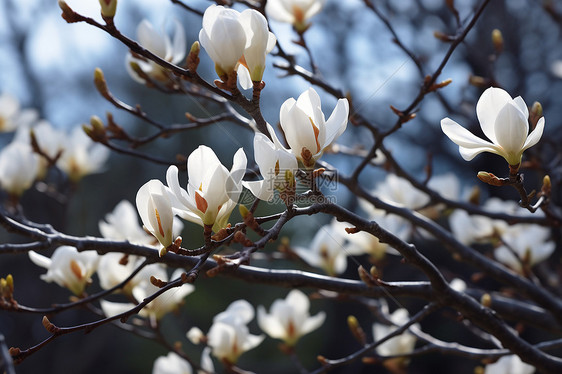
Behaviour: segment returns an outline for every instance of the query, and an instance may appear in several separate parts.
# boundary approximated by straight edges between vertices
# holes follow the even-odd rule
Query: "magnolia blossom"
[[[145,228],[149,232],[159,241],[163,248],[170,246],[174,240],[173,235],[173,216],[172,205],[168,188],[162,184],[159,180],[153,179],[143,185],[138,191],[136,197],[136,203],[137,209]]]
[[[376,347],[376,352],[382,356],[404,355],[411,353],[415,347],[416,337],[408,331],[405,332],[386,341]],[[376,323],[373,326],[373,335],[375,340],[379,340],[390,334],[396,330],[401,326],[408,322],[409,318],[408,310],[401,308],[396,310],[388,317],[393,324],[392,326]],[[415,327],[419,328],[419,324],[414,324]]]
[[[449,217],[449,223],[451,231],[457,240],[466,245],[483,241],[490,240],[495,231],[491,221],[493,221],[487,217],[474,215],[470,215],[465,211],[457,208]]]
[[[269,17],[278,21],[292,24],[298,32],[304,32],[308,26],[307,21],[321,10],[326,0],[268,0],[265,9],[266,13]]]
[[[257,11],[252,9],[244,10],[240,15],[240,22],[244,29],[246,37],[246,43],[243,56],[245,64],[240,65],[246,67],[250,75],[251,81],[261,82],[265,66],[266,55],[274,48],[276,41],[274,34],[269,31],[267,20],[262,14]],[[240,73],[240,69],[237,71]]]
[[[76,182],[86,175],[94,173],[100,172],[109,156],[109,149],[100,143],[95,143],[86,135],[81,127],[75,127],[72,131],[70,135],[65,141],[66,146],[64,151],[58,160],[56,165],[67,174],[71,181]]]
[[[67,246],[61,246],[56,249],[50,259],[33,251],[28,252],[30,258],[35,264],[48,270],[46,274],[41,275],[41,279],[47,282],[54,282],[60,286],[68,289],[76,295],[81,295],[86,287],[91,281],[91,277],[96,270],[98,265],[99,257],[95,251],[89,251],[79,252],[75,247]]]
[[[104,238],[120,241],[128,241],[135,244],[146,245],[153,245],[155,242],[155,237],[149,234],[139,225],[137,211],[133,205],[128,200],[121,200],[115,207],[111,213],[106,214],[105,220],[99,220],[98,227],[100,232]],[[174,220],[172,228],[176,229],[176,223]],[[177,223],[181,226],[184,225],[178,219]]]
[[[266,136],[261,133],[256,133],[254,137],[254,157],[263,179],[258,181],[243,182],[243,185],[251,191],[258,199],[266,201],[272,201],[276,190],[282,193],[294,188],[295,182],[295,174],[298,169],[297,161],[294,155],[282,147],[275,144]]]
[[[100,257],[97,273],[99,279],[100,287],[105,290],[113,288],[125,280],[143,261],[143,259],[139,257],[131,255],[126,257],[126,261],[121,261],[125,256],[121,253],[107,253]],[[131,280],[127,284],[123,289],[124,294],[131,294],[133,288],[141,282],[143,278],[142,272],[147,268],[145,267]]]
[[[247,325],[254,317],[254,309],[246,300],[237,300],[231,304],[224,312],[220,313],[214,317],[212,325],[207,335],[208,343],[212,350],[212,354],[219,359],[228,364],[235,364],[241,354],[259,345],[264,339],[264,335],[254,335],[250,334]]]
[[[143,47],[162,59],[173,64],[178,64],[185,58],[187,47],[184,28],[178,20],[174,21],[174,35],[172,41],[167,34],[157,32],[149,21],[144,20],[137,26],[137,35],[138,41]],[[126,58],[126,67],[131,77],[139,83],[145,83],[145,79],[140,76],[131,66],[132,63],[136,64],[144,73],[155,80],[166,81],[167,77],[166,69],[154,62],[143,58],[137,58],[130,52]]]
[[[532,366],[521,361],[521,360],[517,355],[502,356],[497,362],[490,364],[486,365],[485,369],[484,374],[531,374],[535,372],[535,368]]]
[[[344,248],[345,239],[344,235],[347,235],[340,224],[333,220],[332,224],[321,227],[317,232],[308,248],[300,247],[295,247],[294,250],[302,259],[310,265],[321,268],[329,275],[335,275],[343,273],[347,267],[347,260]]]
[[[240,12],[221,6],[212,5],[205,10],[202,23],[202,28],[199,34],[200,43],[207,52],[215,64],[215,68],[219,77],[226,75],[234,70],[238,62],[244,53],[247,43],[246,31],[240,21]]]
[[[274,301],[268,314],[263,306],[258,306],[258,323],[261,329],[271,337],[283,340],[287,345],[294,346],[301,336],[305,335],[321,326],[324,321],[326,316],[324,312],[321,312],[312,317],[309,314],[309,300],[307,296],[299,290],[295,289],[290,292],[285,299],[278,299]]]
[[[327,122],[322,111],[320,98],[313,88],[310,88],[299,96],[297,100],[290,98],[283,103],[280,110],[280,123],[291,151],[303,164],[306,168],[312,168],[318,158],[320,158],[326,148],[342,134],[346,128],[349,114],[349,104],[347,99],[339,99],[334,109]]]
[[[481,96],[476,106],[477,116],[484,134],[490,141],[482,139],[474,135],[454,121],[449,118],[441,119],[441,127],[444,133],[455,143],[459,146],[459,152],[465,160],[470,161],[477,155],[483,152],[495,153],[505,158],[510,165],[516,166],[520,164],[523,152],[528,148],[536,144],[541,138],[545,123],[544,116],[539,119],[534,130],[529,135],[529,125],[528,121],[529,113],[527,106],[521,96],[513,99],[507,92],[499,88],[487,88]]]
[[[169,352],[167,356],[160,356],[155,360],[153,365],[152,374],[192,374],[193,372],[191,367],[189,363],[184,359],[180,356],[174,352]]]
[[[231,213],[235,206],[242,189],[242,181],[246,168],[246,155],[241,147],[233,157],[233,165],[230,172],[222,164],[212,149],[206,146],[201,145],[189,155],[187,162],[188,181],[187,190],[181,189],[178,179],[178,168],[172,165],[168,168],[166,179],[171,192],[171,197],[174,213],[187,220],[201,225],[212,226],[215,232],[226,226]]]
[[[177,309],[183,302],[184,298],[196,289],[192,284],[186,283],[179,287],[170,290],[148,303],[138,314],[141,316],[158,320],[168,313]],[[136,302],[140,302],[149,297],[160,289],[154,285],[149,281],[151,276],[163,281],[168,281],[168,276],[165,268],[159,264],[146,265],[142,272],[143,279],[132,289],[132,295]],[[133,308],[136,304],[128,303],[121,303],[102,300],[100,304],[106,316],[112,316],[120,314]],[[183,270],[179,269],[172,274],[171,279],[175,280],[180,277]]]
[[[39,156],[34,153],[30,145],[16,141],[14,141],[0,151],[0,188],[12,195],[19,196],[32,185],[36,178],[39,168]]]
[[[28,127],[37,117],[37,111],[30,109],[21,110],[19,101],[13,96],[6,93],[0,94],[0,132],[9,132],[14,131],[20,127]]]
[[[549,258],[556,246],[554,242],[550,240],[550,229],[545,227],[529,224],[519,224],[517,225],[509,226],[501,236],[502,245],[495,249],[494,254],[497,260],[517,271],[522,272],[522,264],[526,264],[532,266]]]

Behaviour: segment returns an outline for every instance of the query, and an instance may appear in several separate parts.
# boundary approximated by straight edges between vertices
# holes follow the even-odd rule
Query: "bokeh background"
[[[466,189],[477,183],[475,173],[481,169],[504,175],[505,164],[493,155],[482,155],[468,165],[458,156],[457,148],[442,135],[438,121],[446,115],[478,132],[474,106],[483,88],[470,85],[470,76],[482,76],[516,96],[521,95],[529,105],[534,101],[542,102],[546,119],[545,139],[527,153],[539,153],[561,171],[555,157],[560,152],[562,104],[562,6],[558,1],[493,0],[463,44],[456,51],[440,77],[454,82],[440,92],[445,100],[429,94],[420,107],[417,118],[384,142],[405,168],[422,178],[428,152],[432,152],[435,174],[451,171],[461,178]],[[0,1],[0,92],[15,95],[25,108],[34,108],[57,128],[68,129],[110,111],[118,124],[135,134],[147,134],[151,130],[138,119],[118,111],[98,94],[93,85],[93,70],[98,66],[104,71],[110,90],[128,104],[139,104],[151,116],[166,124],[185,123],[185,111],[201,117],[216,113],[217,107],[200,105],[190,97],[168,96],[135,83],[125,70],[126,47],[99,30],[83,24],[66,24],[55,0]],[[376,2],[403,42],[423,63],[423,75],[408,56],[398,48],[384,24],[358,0],[327,0],[324,10],[316,16],[305,36],[322,78],[351,95],[356,111],[384,129],[392,126],[396,118],[389,107],[405,108],[416,96],[424,75],[434,71],[450,46],[434,37],[434,30],[455,35],[457,23],[443,0],[385,0]],[[67,200],[60,201],[35,190],[27,192],[22,202],[28,217],[74,235],[99,235],[98,223],[122,198],[133,202],[138,187],[151,178],[164,180],[166,167],[113,153],[102,174],[85,177]],[[153,359],[168,352],[157,344],[129,334],[107,325],[85,336],[79,333],[61,337],[16,367],[17,373],[151,373]],[[196,292],[186,298],[186,306],[177,314],[163,319],[163,328],[170,341],[178,340],[197,358],[200,350],[185,339],[185,332],[195,324],[207,332],[213,316],[237,298],[245,298],[255,305],[269,306],[275,298],[284,297],[288,290],[279,290],[219,277],[198,282]],[[369,310],[354,302],[333,303],[325,300],[312,300],[313,312],[327,310],[326,326],[300,341],[299,354],[307,368],[317,367],[315,356],[340,357],[358,348],[346,328],[346,317],[350,312],[369,322]],[[226,122],[160,140],[141,150],[174,161],[177,154],[186,156],[200,144],[210,145],[229,168],[234,151],[242,146],[252,159],[252,133]],[[115,23],[123,33],[135,39],[137,24],[144,18],[170,32],[173,18],[183,23],[189,45],[197,39],[202,19],[165,0],[120,0]],[[15,276],[17,300],[23,305],[43,307],[68,301],[68,292],[38,279],[43,270],[32,264],[25,255],[5,256],[0,256],[0,277],[10,273]],[[278,120],[279,107],[288,97],[296,97],[310,85],[298,77],[287,77],[270,64],[282,60],[270,55],[264,79],[267,85],[262,94],[262,108],[265,118],[274,125]],[[0,311],[0,330],[10,346],[27,348],[48,336],[41,324],[41,316]],[[277,342],[267,339],[260,347],[243,355],[239,366],[262,373],[287,373],[296,371],[290,361],[277,352]],[[446,367],[459,373],[472,373],[476,363],[462,359],[432,355],[416,359],[410,373],[436,373]],[[306,246],[327,217],[294,219],[283,231],[293,244]],[[291,42],[297,38],[289,26],[271,21],[270,26],[287,52],[295,54],[298,62],[309,69],[305,51]],[[423,279],[415,270],[390,259],[386,280]],[[350,126],[339,142],[352,146],[370,147],[372,140],[364,130]],[[85,310],[72,310],[52,318],[53,323],[67,326],[97,318]],[[68,4],[78,12],[99,19],[98,1],[68,0]],[[440,328],[441,338],[453,340],[458,332],[450,321],[431,319],[424,322]],[[324,158],[346,173],[358,162],[357,158],[329,155]],[[480,1],[456,1],[461,21],[467,21]],[[368,168],[360,181],[370,188],[383,179],[384,172]],[[202,52],[199,73],[211,82],[216,77],[210,59]],[[490,33],[496,28],[502,31],[505,40],[503,53],[495,56]],[[200,227],[187,223],[183,233],[184,240],[195,245],[200,242]],[[342,187],[335,193],[340,204],[353,207],[358,203]],[[511,191],[481,187],[483,196],[500,195],[505,198],[516,198]],[[330,112],[337,100],[319,89],[326,113]],[[439,264],[438,250],[430,243],[421,249]],[[418,300],[389,300],[392,308],[395,302],[415,310]],[[184,0],[189,5],[202,11],[213,2]],[[0,230],[0,242],[23,240]],[[259,213],[279,212],[280,207],[261,205]],[[0,133],[0,147],[8,143],[13,135]],[[360,366],[350,366],[338,372],[358,373]],[[385,372],[380,366],[365,368],[363,372]],[[355,267],[351,264],[345,276],[356,278]],[[471,276],[462,266],[455,265],[459,274]],[[527,174],[526,181],[537,184],[533,173]],[[265,249],[275,251],[275,243]],[[252,332],[259,332],[254,322]]]

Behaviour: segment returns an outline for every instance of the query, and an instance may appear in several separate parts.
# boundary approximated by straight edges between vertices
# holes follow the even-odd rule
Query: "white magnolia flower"
[[[124,256],[122,253],[108,253],[100,256],[97,272],[101,289],[107,290],[123,282],[143,261],[143,259],[139,257],[131,255],[127,257],[126,263],[121,262]],[[143,272],[147,269],[145,267],[134,277],[127,284],[123,289],[124,294],[131,294],[133,288],[141,282],[143,278]]]
[[[89,251],[79,252],[75,247],[67,246],[61,246],[56,249],[50,259],[33,251],[29,251],[29,257],[35,264],[48,270],[46,274],[41,275],[41,279],[47,282],[54,282],[60,286],[68,289],[76,295],[81,295],[86,287],[91,281],[91,277],[96,270],[98,265],[99,257],[95,251]]]
[[[276,41],[274,34],[269,31],[266,18],[260,13],[253,9],[247,9],[240,14],[240,22],[244,29],[246,37],[246,42],[243,56],[245,62],[245,66],[248,70],[252,81],[261,82],[265,66],[266,55],[274,48]]]
[[[115,207],[113,211],[105,215],[105,220],[100,220],[98,224],[100,232],[104,238],[119,241],[129,241],[130,243],[142,245],[153,245],[155,237],[147,233],[139,224],[137,211],[133,205],[127,200],[121,200]],[[176,229],[176,222],[173,222],[173,228]],[[178,219],[178,223],[182,226],[184,225]]]
[[[504,90],[492,87],[487,89],[481,96],[476,107],[477,116],[484,134],[490,141],[482,139],[474,135],[454,121],[449,118],[444,118],[441,122],[441,127],[444,133],[455,143],[459,146],[459,152],[464,159],[469,161],[482,152],[491,152],[504,157],[509,164],[515,166],[520,165],[522,153],[528,148],[536,144],[541,138],[545,123],[544,117],[540,118],[534,130],[529,135],[529,126],[528,122],[529,112],[524,100],[520,97],[514,99]]]
[[[547,259],[552,253],[556,246],[554,242],[550,240],[550,228],[529,224],[518,224],[509,227],[501,235],[502,245],[494,250],[494,255],[497,260],[517,271],[522,272],[522,262],[532,266]]]
[[[254,309],[246,300],[237,300],[231,304],[225,311],[215,316],[213,323],[207,335],[209,348],[211,347],[213,355],[224,362],[231,364],[235,364],[241,354],[259,345],[264,339],[264,335],[254,335],[250,334],[247,325],[254,317]]]
[[[375,260],[384,258],[385,254],[400,255],[398,251],[391,247],[386,243],[381,243],[377,237],[367,232],[361,231],[356,233],[347,235],[346,238],[348,242],[345,247],[345,252],[349,255],[357,255],[368,254]],[[376,215],[369,218],[374,221],[380,226],[403,240],[407,240],[410,232],[410,228],[399,216],[387,214],[379,210]]]
[[[400,335],[394,337],[377,346],[376,349],[377,353],[383,356],[388,356],[409,354],[413,351],[416,341],[416,337],[408,331],[406,331]],[[401,326],[408,322],[409,318],[408,310],[400,308],[390,315],[390,320],[394,325],[391,326],[377,323],[373,324],[373,334],[375,341],[383,338],[396,330]],[[414,326],[419,327],[418,323],[413,325]]]
[[[172,204],[168,188],[162,184],[159,180],[153,179],[143,185],[138,191],[136,197],[136,203],[137,209],[146,230],[152,234],[159,241],[163,248],[170,246],[174,240],[173,235],[173,217]]]
[[[184,28],[178,20],[174,21],[174,35],[172,40],[164,32],[158,33],[149,21],[144,20],[137,26],[137,37],[140,45],[162,59],[173,64],[178,64],[185,58],[187,47]],[[129,52],[126,58],[126,67],[131,77],[139,83],[145,83],[145,80],[136,73],[131,67],[131,63],[137,64],[144,73],[155,80],[166,81],[167,77],[166,69],[150,60],[138,58]]]
[[[318,158],[320,158],[325,149],[343,133],[347,125],[349,110],[349,104],[347,99],[339,99],[334,109],[327,122],[322,111],[320,98],[314,88],[310,88],[299,96],[297,100],[290,98],[283,103],[280,109],[280,123],[292,153],[308,168],[312,168]]]
[[[57,162],[57,166],[68,175],[71,181],[76,182],[86,175],[102,171],[104,165],[109,156],[109,149],[103,145],[92,141],[85,133],[81,127],[75,127],[72,131],[70,135],[65,141],[66,146],[64,151]]]
[[[250,190],[258,199],[266,201],[272,201],[276,190],[281,193],[295,186],[295,174],[298,169],[298,164],[295,156],[284,148],[273,143],[268,137],[261,133],[256,133],[254,137],[254,157],[263,179],[258,181],[243,182],[244,186]],[[275,136],[271,128],[270,132]]]
[[[465,211],[457,208],[449,217],[449,223],[451,231],[457,240],[466,245],[490,240],[494,232],[494,227],[492,223],[492,220],[487,217],[475,215],[470,215]]]
[[[347,260],[346,253],[344,249],[345,237],[346,233],[343,229],[343,227],[334,220],[330,225],[323,226],[317,232],[308,248],[300,247],[295,247],[293,250],[307,263],[312,266],[321,268],[329,275],[335,275],[343,273],[347,267]]]
[[[236,204],[242,189],[242,178],[245,173],[247,160],[242,147],[237,151],[233,159],[233,165],[230,172],[222,164],[212,149],[206,146],[201,145],[188,156],[187,164],[188,180],[187,191],[180,187],[178,179],[178,169],[175,165],[169,167],[166,178],[171,194],[174,213],[187,220],[198,224],[212,226],[215,232],[227,225],[230,215]]]
[[[28,127],[31,123],[37,119],[37,111],[30,109],[21,110],[19,101],[13,96],[6,93],[0,94],[0,132],[10,132],[14,131],[20,127]]]
[[[180,356],[174,352],[169,352],[167,356],[160,356],[155,360],[153,365],[152,374],[192,374],[193,372],[191,367],[189,363],[184,359]]]
[[[177,309],[183,302],[184,298],[196,289],[192,284],[186,283],[179,287],[169,290],[146,305],[138,314],[141,316],[158,320],[168,313]],[[165,268],[159,264],[146,265],[142,272],[143,279],[132,289],[132,297],[139,303],[156,292],[160,289],[150,282],[150,277],[153,276],[165,282],[168,281],[168,276]],[[129,303],[109,302],[111,301],[101,300],[100,304],[106,316],[112,316],[120,314],[133,308],[135,304]],[[180,277],[183,270],[179,269],[172,274],[171,280],[174,280]]]
[[[34,153],[30,145],[15,140],[5,147],[0,152],[0,188],[12,195],[16,196],[20,196],[25,190],[29,189],[35,180],[39,169],[39,156]]]
[[[502,357],[496,362],[492,364],[486,365],[485,369],[484,374],[531,374],[535,372],[535,368],[532,366],[521,361],[519,357],[515,355],[510,355]]]
[[[202,23],[202,28],[199,34],[200,43],[209,55],[215,64],[215,68],[219,77],[226,75],[233,71],[244,53],[246,47],[247,41],[246,33],[243,26],[240,21],[240,12],[221,6],[212,5],[205,10]]]
[[[278,21],[292,24],[298,32],[304,32],[308,26],[307,21],[321,10],[326,0],[268,0],[265,9],[267,16]]]
[[[291,346],[295,345],[299,338],[320,327],[324,321],[326,316],[324,312],[321,312],[312,317],[309,314],[309,300],[307,296],[300,291],[295,289],[290,292],[285,299],[278,299],[274,301],[268,314],[263,306],[258,306],[258,323],[261,329],[269,335],[270,337],[283,340],[287,344]]]

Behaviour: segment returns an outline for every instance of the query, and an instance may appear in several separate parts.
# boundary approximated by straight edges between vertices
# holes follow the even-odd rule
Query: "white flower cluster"
[[[20,110],[19,104],[16,99],[4,93],[0,98],[0,131],[16,131],[11,142],[0,150],[0,189],[14,196],[19,196],[33,185],[35,181],[43,179],[46,175],[51,162],[55,162],[56,167],[65,173],[72,182],[76,182],[88,174],[100,172],[109,156],[109,149],[102,145],[93,142],[84,132],[80,126],[73,128],[69,135],[55,128],[47,120],[39,120],[35,112],[30,110]],[[32,134],[36,144],[37,150],[32,147]]]

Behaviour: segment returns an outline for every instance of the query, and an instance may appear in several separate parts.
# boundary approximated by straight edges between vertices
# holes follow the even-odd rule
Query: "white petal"
[[[441,120],[441,126],[442,130],[452,141],[458,145],[461,155],[466,161],[470,161],[478,154],[485,151],[489,152],[498,153],[497,146],[474,135],[454,121],[449,118],[445,118]]]
[[[344,132],[347,126],[349,111],[349,104],[347,99],[339,99],[336,106],[333,111],[329,118],[326,122],[326,137],[324,141],[324,147],[328,146]]]
[[[500,110],[508,103],[512,101],[511,96],[505,91],[499,88],[491,87],[484,91],[477,103],[476,108],[477,116],[484,134],[494,143],[497,143],[494,128],[497,116]]]
[[[51,259],[38,253],[34,251],[30,251],[29,250],[28,255],[31,261],[35,264],[46,269],[50,269],[48,268],[50,267],[52,262]]]
[[[248,90],[253,88],[253,83],[250,74],[249,70],[243,65],[239,63],[237,70],[238,83],[239,83],[241,87],[245,90]]]
[[[174,26],[174,32],[172,48],[172,58],[171,62],[175,64],[179,63],[185,57],[186,53],[187,45],[184,28],[180,22],[176,20]]]
[[[301,335],[305,335],[321,326],[324,322],[326,317],[326,313],[324,312],[320,312],[314,316],[310,317],[306,319],[301,327]]]
[[[514,105],[510,102],[505,105],[500,111],[497,116],[494,128],[497,144],[501,146],[508,154],[518,154],[522,149],[528,134],[528,125],[527,118],[523,117],[523,113]]]
[[[542,136],[545,124],[545,120],[542,116],[538,121],[536,126],[535,128],[528,136],[523,147],[523,151],[529,148],[538,143]]]

